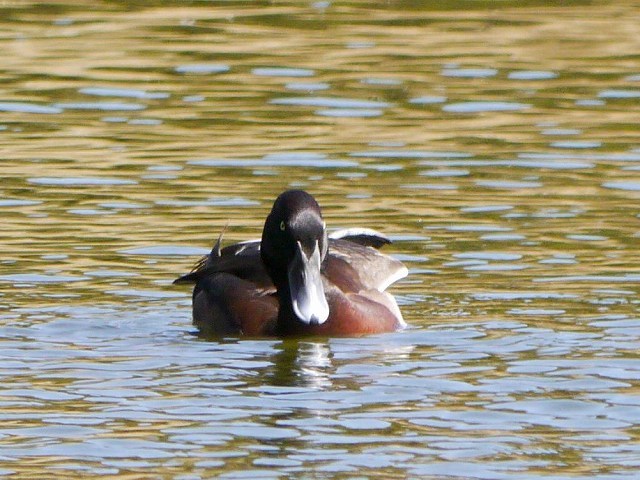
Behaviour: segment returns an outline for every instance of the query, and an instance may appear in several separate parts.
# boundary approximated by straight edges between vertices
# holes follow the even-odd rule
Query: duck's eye
[[[286,225],[284,221],[281,221],[280,226],[280,230],[284,232],[286,229]]]

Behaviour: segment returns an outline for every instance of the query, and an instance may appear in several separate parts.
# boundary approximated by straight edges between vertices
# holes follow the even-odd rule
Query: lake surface
[[[640,462],[640,217],[640,7],[633,2],[551,2],[288,1],[35,3],[0,1],[0,166],[0,478],[325,478],[612,479],[637,478]],[[392,288],[411,329],[392,334],[350,339],[206,341],[193,334],[189,289],[170,284],[207,250],[227,223],[227,242],[255,238],[276,194],[289,187],[305,188],[318,198],[330,229],[356,225],[380,229],[396,241],[386,250],[409,265],[410,275]]]

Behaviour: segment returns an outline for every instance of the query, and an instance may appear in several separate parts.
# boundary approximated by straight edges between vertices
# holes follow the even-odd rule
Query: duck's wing
[[[265,269],[260,256],[260,240],[255,240],[237,243],[221,249],[219,239],[209,253],[200,259],[191,272],[176,279],[173,284],[196,283],[207,276],[217,273],[229,273],[241,279],[254,283],[259,289],[273,289],[273,284]]]
[[[407,275],[408,271],[406,267],[402,262],[380,252],[374,248],[341,237],[341,238],[330,238],[328,256],[324,269],[326,278],[345,292],[357,292],[369,290],[375,290],[382,292],[390,285]]]
[[[364,290],[373,290],[384,291],[387,287],[408,274],[407,268],[399,261],[378,251],[379,248],[392,242],[387,236],[370,228],[349,228],[332,232],[329,236],[329,249],[323,272],[328,279],[345,291],[356,292]],[[195,283],[209,275],[220,272],[230,273],[242,279],[255,283],[258,288],[273,289],[273,284],[265,269],[260,256],[260,240],[251,240],[234,244],[221,248],[221,236],[209,254],[205,255],[194,267],[191,272],[180,277],[173,282],[174,284]]]
[[[370,228],[359,228],[351,228],[343,229],[332,232],[328,235],[330,239],[336,240],[340,239],[349,241],[364,246],[369,246],[378,249],[383,246],[391,243],[391,239],[382,233]]]

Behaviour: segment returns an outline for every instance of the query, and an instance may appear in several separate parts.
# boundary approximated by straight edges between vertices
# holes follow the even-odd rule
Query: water
[[[577,3],[549,8],[544,2],[449,2],[433,6],[423,2],[241,2],[134,4],[33,3],[0,1],[1,96],[0,285],[0,476],[11,478],[163,477],[180,478],[334,478],[609,479],[636,478],[639,466],[640,321],[638,317],[640,187],[638,7],[628,2]],[[189,290],[170,283],[208,250],[226,224],[229,242],[257,237],[274,196],[291,186],[306,188],[319,199],[330,228],[358,225],[381,229],[396,241],[388,250],[410,267],[410,276],[392,288],[411,328],[403,332],[357,339],[247,340],[204,341],[192,333]]]

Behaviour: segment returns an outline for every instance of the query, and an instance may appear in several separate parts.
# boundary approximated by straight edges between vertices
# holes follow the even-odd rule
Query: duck
[[[328,233],[318,201],[304,190],[291,189],[279,194],[265,221],[261,239],[241,242],[222,248],[223,231],[209,254],[205,255],[190,272],[176,279],[173,284],[194,284],[192,296],[193,323],[204,336],[284,337],[289,336],[357,336],[403,330],[407,325],[395,299],[385,289],[408,274],[406,266],[400,261],[380,252],[381,247],[392,242],[388,237],[370,228],[347,228]]]

